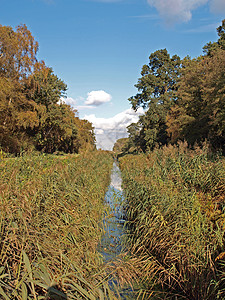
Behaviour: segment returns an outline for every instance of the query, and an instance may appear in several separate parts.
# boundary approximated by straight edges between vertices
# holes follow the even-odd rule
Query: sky
[[[0,0],[0,24],[13,27],[25,23],[39,45],[38,60],[44,60],[47,66],[52,67],[55,74],[66,83],[68,88],[67,98],[63,100],[77,110],[80,117],[88,120],[94,124],[98,148],[111,150],[115,140],[127,136],[126,127],[133,122],[137,122],[139,115],[143,113],[141,107],[136,113],[132,109],[128,99],[139,91],[133,86],[137,83],[143,65],[148,63],[150,54],[156,50],[166,48],[171,55],[177,54],[182,58],[188,55],[193,58],[202,54],[202,47],[210,41],[214,42],[218,39],[216,29],[225,17],[225,0],[18,0]]]

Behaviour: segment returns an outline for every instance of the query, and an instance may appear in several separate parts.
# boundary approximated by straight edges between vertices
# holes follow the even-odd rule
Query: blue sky
[[[130,109],[129,97],[136,94],[137,90],[134,86],[140,75],[142,65],[148,63],[148,56],[156,50],[166,48],[171,55],[176,54],[182,57],[189,55],[194,58],[202,53],[202,47],[208,42],[217,40],[216,28],[225,17],[225,0],[19,0],[1,0],[0,23],[14,27],[20,24],[26,24],[39,44],[38,58],[43,59],[68,86],[67,102],[77,109],[81,118],[86,118],[93,122],[96,128],[99,147],[106,148],[117,138],[125,136],[124,129],[130,122],[137,120],[137,116]],[[106,142],[106,135],[110,136],[110,141]],[[114,137],[110,130],[114,129]]]

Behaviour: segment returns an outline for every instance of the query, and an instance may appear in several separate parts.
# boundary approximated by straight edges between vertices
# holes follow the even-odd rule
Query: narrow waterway
[[[121,173],[119,168],[117,162],[114,162],[112,171],[111,176],[111,183],[105,196],[105,199],[107,206],[106,212],[104,218],[104,234],[101,239],[100,252],[102,255],[105,262],[115,261],[118,256],[121,252],[125,250],[122,242],[125,231],[125,224],[123,207],[124,199],[123,192],[121,187],[122,183]],[[114,277],[113,279],[109,279],[109,283],[113,291],[118,295],[118,299],[136,299],[132,296],[133,294],[131,287],[120,289],[117,281]]]
[[[107,209],[104,218],[104,231],[105,233],[102,238],[101,242],[100,251],[102,255],[104,260],[107,261],[115,259],[117,255],[121,253],[122,248],[121,239],[124,232],[124,224],[125,220],[123,218],[122,203],[124,199],[121,185],[122,183],[121,174],[117,163],[114,162],[112,171],[111,176],[111,182],[105,196],[105,200],[107,205]]]

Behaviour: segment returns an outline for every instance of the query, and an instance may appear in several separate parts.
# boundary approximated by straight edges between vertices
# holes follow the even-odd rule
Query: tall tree
[[[23,79],[32,73],[34,65],[37,61],[36,55],[38,50],[38,43],[34,39],[30,31],[28,30],[26,25],[18,25],[15,32],[10,26],[4,26],[0,25],[0,75],[4,75],[2,76],[13,79]]]
[[[148,109],[144,116],[140,117],[139,125],[141,126],[140,135],[142,150],[153,149],[157,143],[164,144],[167,142],[167,138],[166,125],[165,126],[167,112],[174,101],[178,97],[176,96],[177,88],[176,84],[180,74],[181,60],[178,55],[170,56],[166,49],[162,49],[151,54],[149,58],[149,64],[143,66],[141,73],[142,77],[138,79],[138,83],[134,86],[138,88],[139,93],[129,99],[134,109],[136,109],[141,106]]]
[[[207,56],[196,59],[190,62],[189,66],[183,69],[182,75],[180,79],[178,93],[179,99],[177,102],[177,106],[171,110],[167,118],[167,123],[168,129],[173,136],[177,135],[177,138],[185,138],[191,144],[207,139],[211,142],[212,146],[216,148],[216,149],[221,148],[225,151],[225,59],[224,50],[219,49],[214,52],[212,56]],[[175,130],[174,124],[178,125]]]
[[[18,152],[21,145],[22,138],[24,139],[25,134],[24,129],[28,127],[32,128],[38,125],[37,110],[37,106],[35,102],[27,99],[23,92],[23,86],[28,77],[32,72],[37,61],[36,56],[38,48],[38,43],[34,41],[34,39],[31,33],[27,28],[26,25],[19,25],[15,32],[11,27],[0,25],[0,84],[1,88],[0,99],[0,111],[1,115],[0,126],[0,142],[4,149],[13,152]]]

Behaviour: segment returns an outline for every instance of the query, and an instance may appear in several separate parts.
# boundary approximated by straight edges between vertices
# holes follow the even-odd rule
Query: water
[[[122,183],[121,174],[118,166],[116,162],[114,162],[111,177],[111,183],[107,191],[105,196],[105,200],[108,206],[104,218],[104,229],[105,233],[102,238],[100,247],[100,251],[105,261],[109,261],[114,259],[120,254],[122,250],[122,246],[121,239],[124,232],[124,225],[125,221],[123,218],[123,214],[122,203],[124,199],[121,185]]]
[[[121,185],[122,184],[121,173],[119,169],[118,164],[114,162],[112,171],[111,176],[111,183],[107,191],[105,196],[105,200],[107,204],[107,209],[104,218],[104,229],[105,233],[102,237],[100,248],[99,250],[102,255],[105,262],[115,261],[119,254],[124,251],[122,240],[125,232],[125,224],[123,207],[124,199],[123,193]],[[133,297],[133,292],[130,287],[121,289],[116,279],[109,279],[109,284],[112,290],[118,295],[120,299],[137,299]]]

